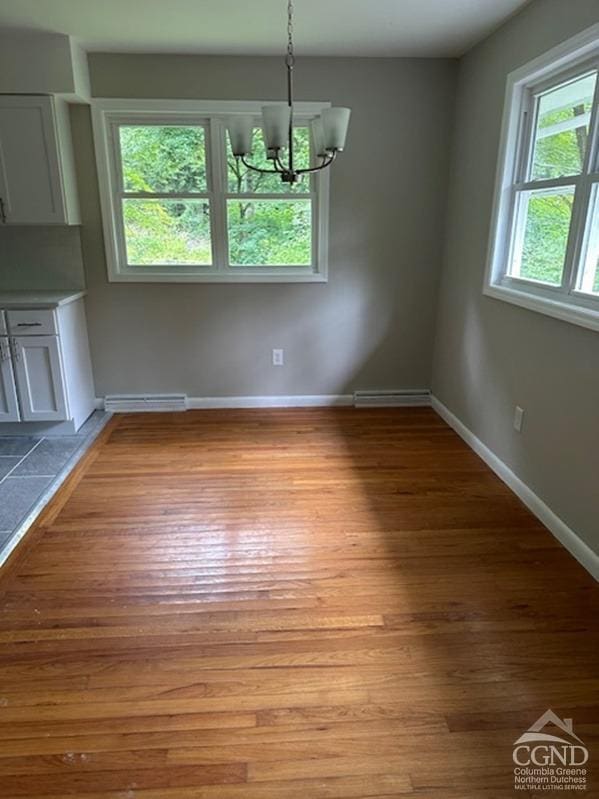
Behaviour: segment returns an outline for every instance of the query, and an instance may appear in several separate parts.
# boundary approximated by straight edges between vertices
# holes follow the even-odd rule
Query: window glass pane
[[[510,275],[540,282],[551,285],[561,285],[574,198],[574,187],[562,187],[554,189],[520,193],[516,218],[514,246]]]
[[[176,193],[207,192],[205,140],[205,131],[203,127],[195,126],[131,126],[119,126],[123,179],[123,187],[126,192],[161,192]]]
[[[581,273],[580,277],[579,290],[592,294],[599,295],[599,185],[595,185],[592,191],[586,230]]]
[[[538,99],[537,118],[531,172],[531,180],[548,179],[581,173],[586,150],[591,112],[597,72],[578,78],[542,94]]]
[[[233,156],[228,135],[227,136],[228,187],[229,193],[310,193],[310,177],[306,175],[296,184],[283,183],[279,175],[259,174],[248,169],[237,159]],[[306,168],[310,166],[310,142],[309,129],[305,127],[294,128],[294,163],[296,168]],[[273,169],[272,163],[266,159],[262,128],[255,128],[253,136],[253,154],[247,160],[255,166],[261,168]],[[287,150],[283,154],[283,162],[285,162]]]
[[[123,199],[124,226],[127,255],[127,264],[134,265],[207,265],[212,263],[209,206],[208,201],[192,200]]]
[[[228,219],[229,257],[231,265],[246,266],[311,265],[311,200],[242,200],[236,199],[227,201]]]

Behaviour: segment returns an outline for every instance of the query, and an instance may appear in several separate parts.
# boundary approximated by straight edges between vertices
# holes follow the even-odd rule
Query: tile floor
[[[10,436],[0,436],[0,553],[9,548],[11,543],[22,531],[23,524],[28,520],[35,508],[39,512],[45,503],[40,504],[48,490],[59,477],[66,475],[91,443],[106,421],[109,415],[101,411],[96,411],[74,436],[48,437]]]

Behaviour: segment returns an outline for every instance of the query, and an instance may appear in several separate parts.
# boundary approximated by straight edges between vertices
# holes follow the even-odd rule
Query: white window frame
[[[599,68],[599,23],[511,73],[507,81],[488,254],[483,290],[484,295],[599,331],[599,298],[578,290],[579,274],[582,267],[585,228],[592,188],[599,183],[599,79],[597,80],[584,167],[580,176],[524,182],[524,171],[528,162],[534,131],[534,95],[556,83],[582,73],[588,69]],[[556,287],[508,274],[515,231],[518,193],[527,188],[549,188],[575,184],[575,198],[566,255],[562,285]]]
[[[227,199],[236,196],[227,192],[226,177],[226,117],[236,114],[254,114],[258,126],[262,106],[270,101],[213,101],[98,99],[92,101],[92,119],[108,275],[109,282],[182,282],[291,283],[328,282],[329,169],[305,178],[306,192],[272,194],[264,193],[256,194],[255,199],[299,199],[309,197],[312,201],[312,256],[310,265],[288,266],[233,266],[229,265],[226,208]],[[206,131],[207,173],[208,192],[193,194],[193,198],[210,200],[212,264],[208,265],[127,266],[121,209],[121,165],[118,126],[123,124],[187,124],[204,126]],[[306,124],[331,104],[321,102],[299,102],[294,105],[294,120],[299,127]],[[255,196],[243,194],[244,199]]]

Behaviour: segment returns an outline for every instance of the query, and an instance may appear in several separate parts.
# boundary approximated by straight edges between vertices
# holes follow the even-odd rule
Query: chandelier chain
[[[287,14],[288,18],[287,29],[288,36],[287,55],[286,61],[289,66],[293,66],[295,59],[294,53],[293,32],[293,15],[294,9],[293,0],[288,0],[287,7]]]

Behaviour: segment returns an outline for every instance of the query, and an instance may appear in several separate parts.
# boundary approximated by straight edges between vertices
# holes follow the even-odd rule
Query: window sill
[[[132,271],[130,272],[112,272],[109,276],[109,282],[156,283],[220,283],[239,284],[262,283],[327,283],[327,276],[321,273],[311,272],[298,273],[292,272],[287,274],[258,272],[254,273],[244,272],[237,273],[225,272],[180,273],[176,274],[153,272],[144,273],[140,271]]]
[[[484,288],[484,295],[500,300],[568,322],[589,329],[599,331],[599,311],[581,306],[562,302],[544,297],[535,296],[528,292],[520,291],[516,289],[497,285],[491,285]]]

